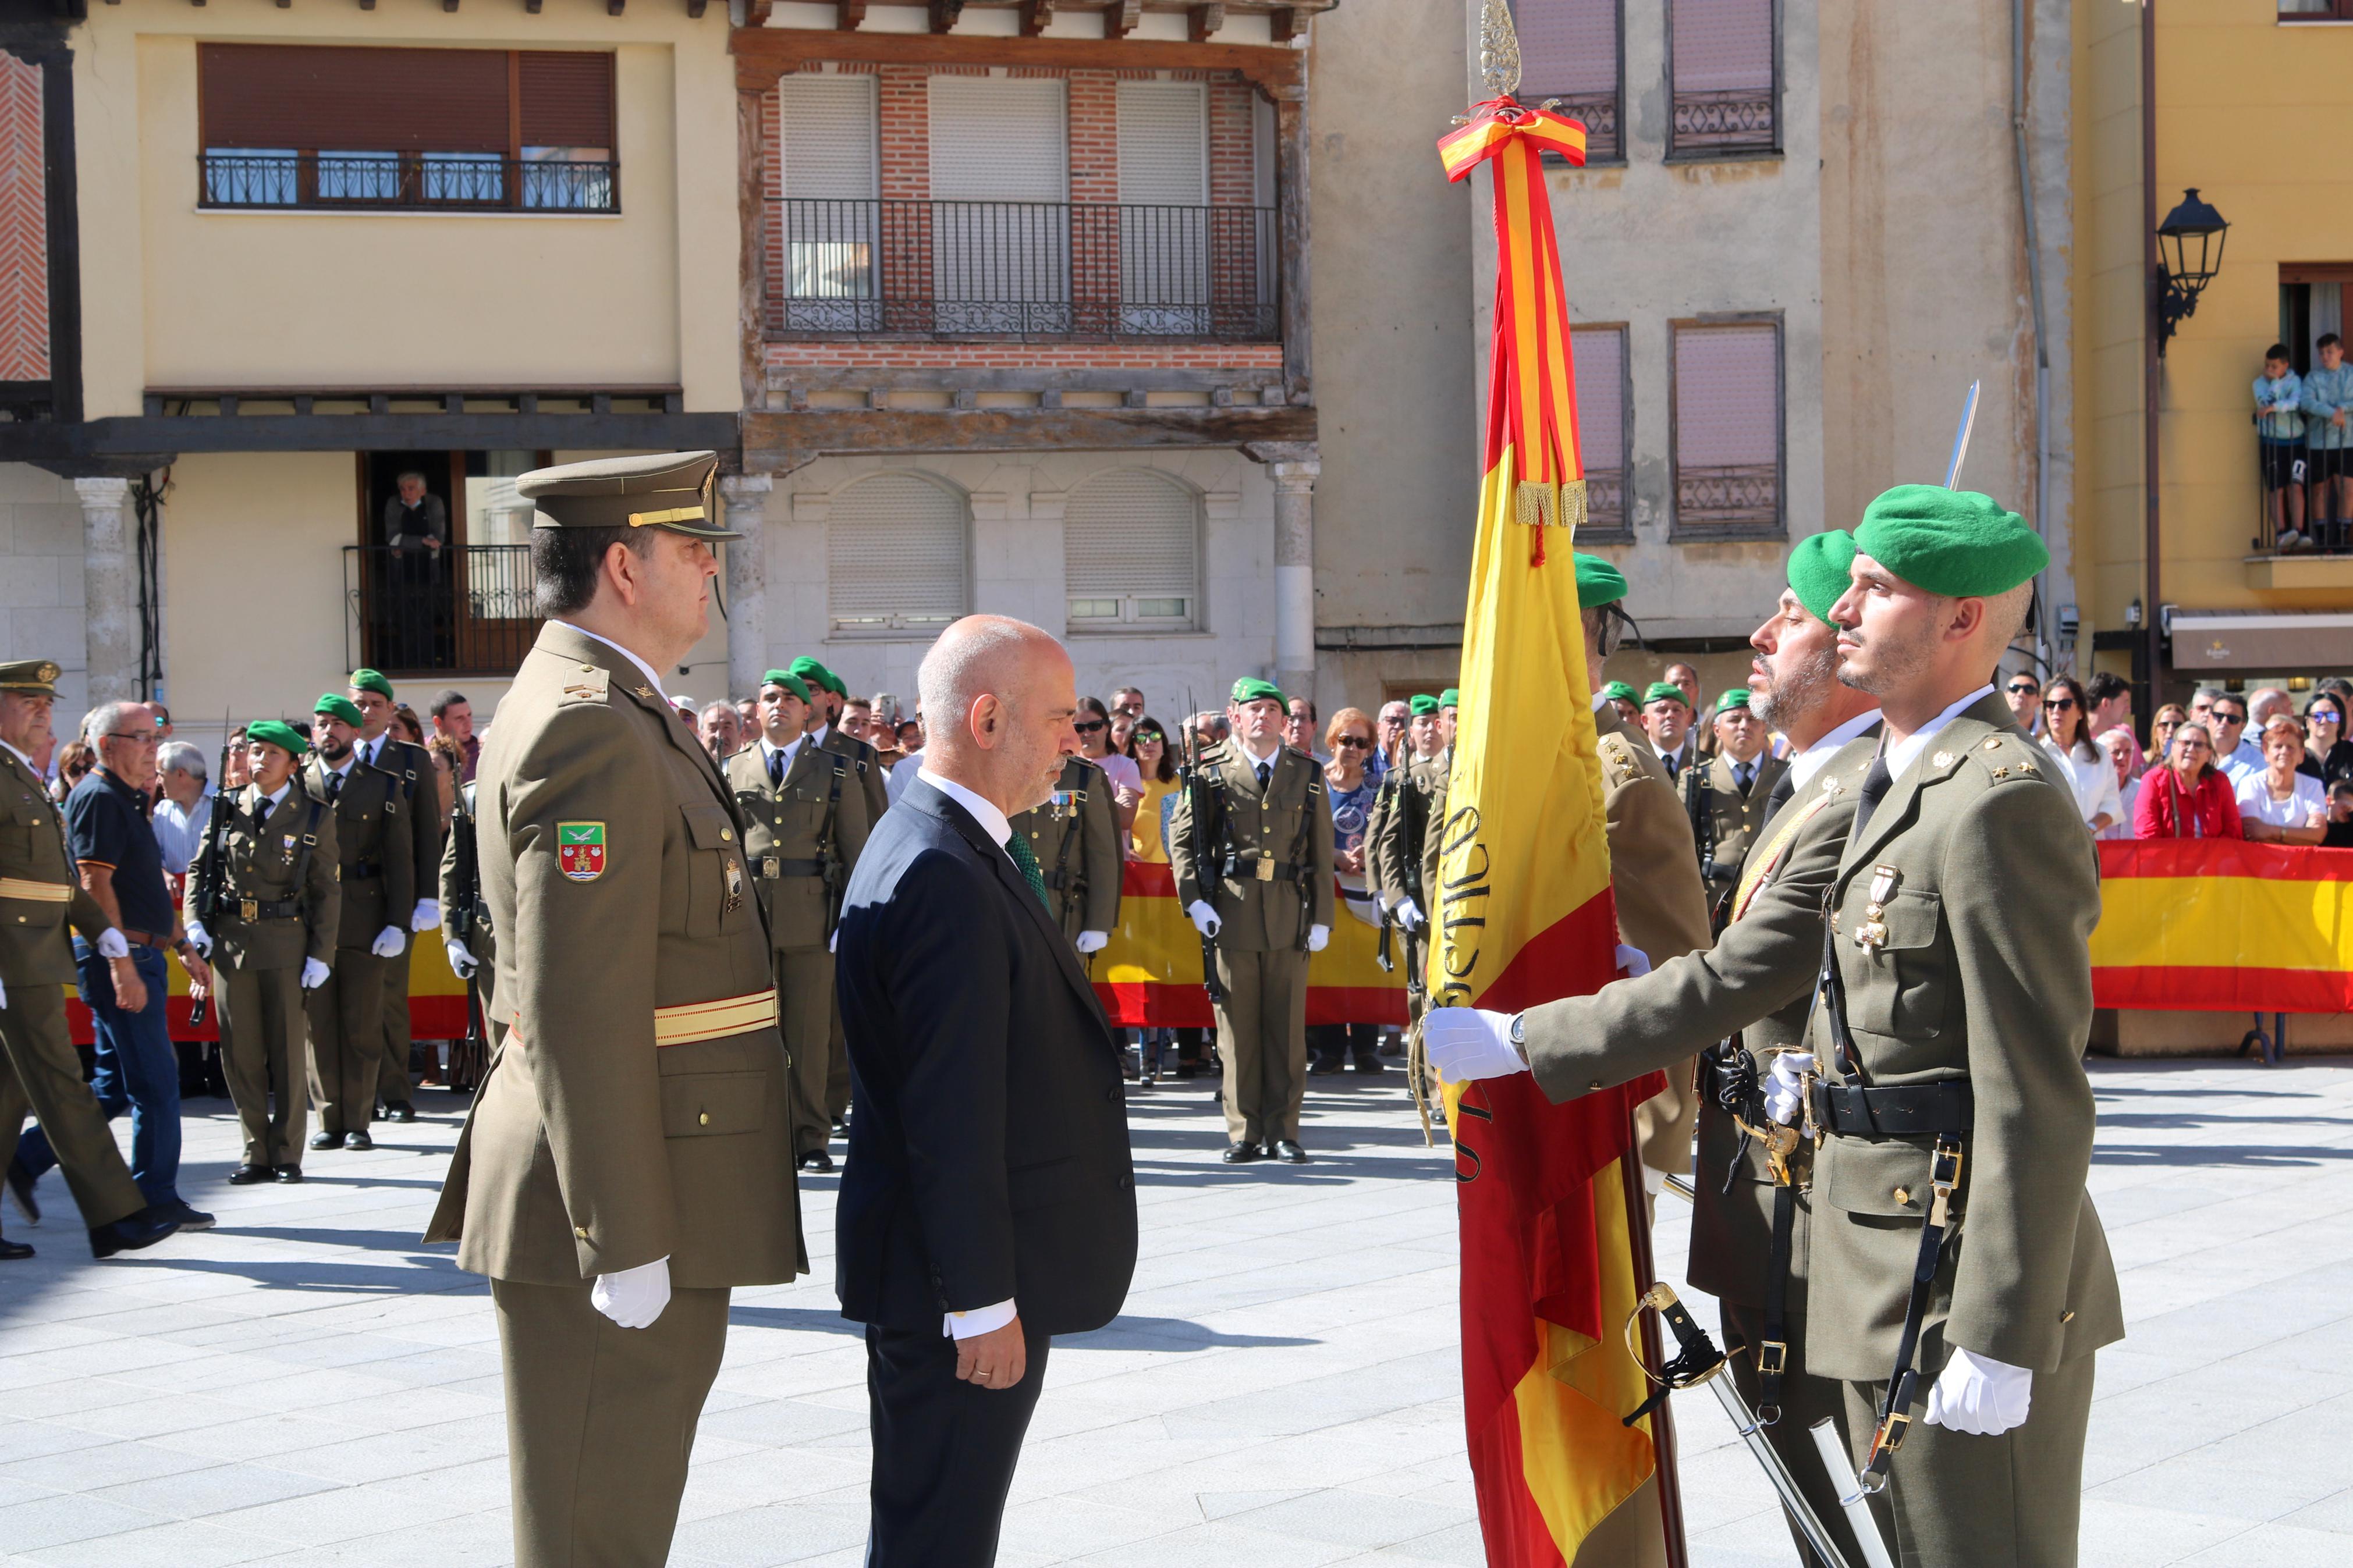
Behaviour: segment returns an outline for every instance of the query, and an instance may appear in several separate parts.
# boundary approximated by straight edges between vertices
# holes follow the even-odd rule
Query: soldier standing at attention
[[[321,1130],[309,1141],[313,1150],[374,1148],[370,1131],[385,1051],[384,998],[392,965],[406,963],[407,912],[414,908],[414,837],[398,775],[362,764],[354,748],[361,732],[361,711],[347,697],[327,692],[314,708],[315,752],[302,774],[304,788],[330,804],[341,891],[332,975],[307,994],[310,1090],[320,1112]]]
[[[1103,949],[1118,923],[1124,859],[1112,784],[1102,766],[1082,755],[1067,757],[1050,800],[1010,818],[1012,831],[1026,840],[1040,868],[1050,911],[1083,959]]]
[[[1667,961],[1648,974],[1514,1015],[1452,1008],[1432,1014],[1424,1028],[1430,1062],[1453,1082],[1532,1068],[1546,1096],[1562,1102],[1704,1051],[1697,1127],[1699,1153],[1687,1279],[1718,1300],[1733,1377],[1753,1407],[1779,1419],[1766,1431],[1850,1563],[1863,1561],[1828,1477],[1811,1450],[1810,1426],[1827,1417],[1845,1430],[1844,1390],[1839,1382],[1810,1373],[1803,1353],[1810,1150],[1764,1114],[1761,1067],[1781,1050],[1802,1049],[1812,984],[1820,968],[1821,898],[1835,870],[1881,720],[1874,700],[1837,681],[1837,628],[1826,616],[1847,585],[1852,536],[1835,530],[1803,540],[1792,553],[1778,608],[1749,639],[1756,653],[1746,694],[1758,721],[1782,730],[1798,751],[1771,794],[1771,816],[1748,847],[1728,925],[1712,948]],[[1802,1559],[1811,1550],[1793,1526]]]
[[[1334,838],[1322,767],[1282,742],[1287,710],[1282,692],[1268,680],[1246,678],[1234,683],[1228,710],[1233,735],[1201,754],[1201,783],[1182,795],[1173,821],[1178,897],[1198,930],[1215,941],[1215,972],[1225,994],[1215,1009],[1224,1068],[1222,1098],[1229,1144],[1221,1158],[1231,1164],[1270,1156],[1297,1164],[1308,1162],[1298,1135],[1306,1068],[1304,1012],[1308,956],[1327,944],[1334,907]]]
[[[398,779],[401,814],[410,819],[414,910],[388,913],[416,934],[433,931],[441,921],[438,893],[443,835],[435,770],[428,752],[391,731],[397,703],[392,683],[380,672],[365,668],[352,672],[348,696],[362,715],[362,731],[354,748],[363,763]],[[412,1044],[409,952],[405,948],[397,962],[387,965],[385,991],[384,1049],[380,1092],[389,1121],[415,1121],[409,1066]]]
[[[765,672],[758,701],[760,742],[733,756],[723,770],[746,828],[745,854],[767,918],[785,1054],[790,1072],[793,1152],[799,1168],[830,1171],[830,1120],[825,1094],[830,1071],[834,987],[832,941],[845,888],[870,831],[865,795],[854,777],[852,759],[818,746],[806,731],[811,692],[802,680],[785,670]]]
[[[1424,876],[1433,774],[1442,786],[1445,763],[1436,761],[1439,754],[1439,698],[1418,693],[1409,700],[1409,758],[1386,774],[1367,829],[1367,879],[1376,898],[1401,932],[1409,1030],[1426,1005],[1425,968],[1431,897]]]
[[[731,1287],[786,1282],[803,1270],[786,1071],[762,908],[752,888],[733,795],[659,684],[705,632],[716,542],[739,537],[710,518],[715,454],[707,451],[605,459],[523,474],[516,489],[537,505],[532,547],[542,627],[501,708],[478,764],[480,860],[499,944],[495,997],[505,1036],[461,1135],[427,1241],[459,1239],[459,1267],[491,1277],[507,1399],[514,1540],[519,1568],[657,1564],[667,1559],[698,1418],[723,1357]]]
[[[333,820],[325,800],[295,774],[311,744],[288,724],[268,720],[248,727],[251,783],[216,803],[228,816],[224,836],[207,832],[196,855],[191,887],[218,876],[218,897],[209,926],[191,921],[188,935],[214,962],[226,1057],[225,1078],[245,1136],[243,1162],[227,1178],[231,1184],[300,1181],[307,1105],[303,1068],[304,993],[327,983],[342,916],[336,879],[339,859]],[[226,853],[217,872],[211,867],[226,838]]]
[[[457,979],[473,984],[482,1014],[484,1035],[493,1046],[501,1035],[495,1006],[494,985],[497,942],[487,900],[481,896],[478,824],[479,782],[470,780],[459,786],[459,805],[445,840],[438,872],[439,914],[446,955]]]
[[[809,689],[813,701],[809,716],[810,738],[818,747],[851,760],[858,785],[865,795],[870,828],[889,806],[888,780],[874,747],[840,728],[840,718],[848,701],[846,683],[820,661],[807,655],[795,658],[787,669]],[[841,1129],[849,1106],[852,1088],[844,1027],[836,1005],[831,1019],[827,1059],[826,1106],[831,1128]]]
[[[1703,876],[1707,884],[1713,926],[1721,930],[1746,855],[1767,815],[1767,804],[1787,765],[1767,751],[1767,726],[1752,710],[1751,689],[1743,686],[1722,692],[1715,706],[1712,731],[1717,742],[1713,758],[1685,773],[1685,784],[1694,808],[1694,832],[1700,846]]]
[[[61,818],[31,760],[49,745],[58,663],[37,658],[0,664],[0,1169],[11,1165],[27,1109],[37,1115],[89,1232],[92,1256],[100,1258],[153,1245],[175,1232],[179,1222],[153,1210],[134,1181],[83,1073],[68,1026],[63,988],[78,979],[69,928],[90,942],[111,968],[118,999],[125,1005],[145,997],[126,939],[80,882]],[[29,1221],[39,1217],[31,1184],[11,1173],[10,1189]],[[33,1257],[31,1247],[0,1241],[0,1261]]]

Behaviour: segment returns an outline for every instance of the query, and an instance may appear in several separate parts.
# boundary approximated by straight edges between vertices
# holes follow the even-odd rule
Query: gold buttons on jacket
[[[575,1237],[584,1240],[588,1239],[589,1232],[586,1227],[575,1227]]]
[[[732,828],[723,827],[721,837],[723,842],[732,841],[733,837]]]
[[[1893,1191],[1894,1200],[1900,1205],[1908,1206],[1911,1202],[1911,1194],[1908,1188],[1898,1185]]]
[[[698,1114],[698,1124],[705,1126],[709,1125],[711,1120],[708,1112],[704,1111]]]

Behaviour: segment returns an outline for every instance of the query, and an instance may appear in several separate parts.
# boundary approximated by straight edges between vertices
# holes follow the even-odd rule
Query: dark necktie
[[[328,802],[332,806],[337,800],[346,774],[341,773],[330,772],[327,776],[326,786]]]
[[[1874,760],[1861,786],[1856,814],[1850,833],[1850,842],[1860,839],[1876,808],[1892,786],[1893,780],[1883,750]]]
[[[1794,795],[1796,786],[1793,771],[1785,771],[1768,795],[1766,814],[1768,818],[1779,812]]]
[[[1048,899],[1039,863],[1022,834],[1017,828],[1007,840],[1006,849],[1032,891],[1050,913],[1052,905]]]
[[[1261,762],[1257,767],[1257,774],[1262,795],[1270,786],[1271,780],[1271,762]]]
[[[771,780],[772,788],[780,789],[785,772],[786,759],[783,751],[771,749],[768,753],[768,764],[767,771]]]
[[[1748,795],[1753,782],[1755,770],[1751,763],[1736,763],[1735,768],[1736,779],[1738,791],[1744,798]]]

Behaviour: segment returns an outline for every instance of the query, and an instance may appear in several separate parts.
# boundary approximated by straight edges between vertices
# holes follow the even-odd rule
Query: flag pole
[[[1654,1466],[1667,1568],[1688,1568],[1689,1557],[1680,1492],[1680,1480],[1670,1399],[1662,1398],[1650,1415]],[[1625,1152],[1620,1161],[1638,1297],[1657,1281],[1651,1239],[1651,1215],[1641,1169],[1633,1106],[1630,1099],[1624,1111]],[[1640,1314],[1643,1356],[1647,1367],[1654,1373],[1665,1364],[1656,1314]]]

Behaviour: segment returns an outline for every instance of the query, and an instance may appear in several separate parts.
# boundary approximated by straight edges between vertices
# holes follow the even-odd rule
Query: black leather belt
[[[1040,872],[1042,885],[1050,890],[1062,891],[1080,885],[1081,879],[1065,868],[1057,868]]]
[[[759,876],[764,879],[777,879],[823,877],[827,871],[827,861],[812,858],[792,859],[764,856],[759,862]]]
[[[235,909],[236,917],[243,921],[298,918],[301,912],[299,900],[293,899],[272,900],[239,899]]]
[[[348,881],[374,879],[381,876],[383,872],[382,863],[363,859],[353,863],[344,869],[344,879]]]
[[[1222,875],[1229,879],[1296,882],[1302,879],[1302,868],[1291,863],[1276,861],[1262,853],[1251,851],[1239,851],[1228,855]]]
[[[1973,1120],[1973,1095],[1968,1082],[1945,1081],[1924,1085],[1869,1088],[1817,1082],[1813,1089],[1813,1116],[1816,1126],[1841,1136],[1917,1136],[1967,1133]]]

